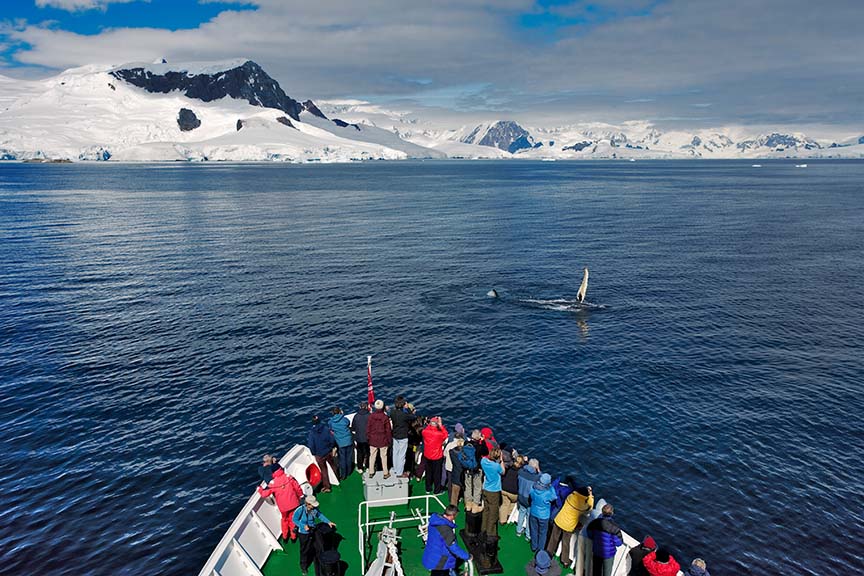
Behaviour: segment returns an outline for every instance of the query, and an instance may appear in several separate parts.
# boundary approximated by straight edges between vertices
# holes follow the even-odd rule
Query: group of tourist
[[[538,459],[530,458],[498,442],[491,427],[476,429],[468,433],[459,422],[449,432],[440,416],[425,418],[403,396],[398,396],[389,412],[381,400],[361,403],[351,421],[335,406],[326,422],[315,415],[306,440],[321,472],[322,493],[332,491],[326,468],[330,466],[342,480],[355,470],[372,478],[379,470],[385,479],[391,476],[423,478],[428,493],[448,492],[449,504],[444,513],[431,516],[423,565],[435,576],[450,574],[458,560],[468,560],[470,555],[458,545],[455,533],[459,502],[464,502],[467,528],[478,520],[481,537],[497,538],[498,525],[506,524],[516,508],[516,534],[529,540],[534,557],[526,568],[527,575],[556,576],[562,569],[553,559],[560,552],[561,563],[566,567],[572,565],[571,543],[587,521],[587,534],[592,539],[593,575],[612,576],[616,553],[623,543],[621,530],[614,518],[613,505],[604,504],[598,517],[588,522],[595,503],[591,485],[578,485],[572,478],[556,479],[541,470]],[[263,497],[273,494],[283,516],[282,539],[301,538],[315,522],[330,522],[317,511],[317,500],[309,496],[301,507],[302,495],[298,482],[284,473],[268,455],[259,471],[268,488],[258,488]],[[631,575],[675,576],[683,569],[669,551],[647,536],[640,545],[630,550]],[[704,560],[697,558],[690,565],[685,576],[709,576]],[[305,573],[311,561],[305,564],[301,552],[301,567]]]

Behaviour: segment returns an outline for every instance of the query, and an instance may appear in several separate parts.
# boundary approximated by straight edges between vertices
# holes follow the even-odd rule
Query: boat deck
[[[361,576],[364,572],[359,554],[358,508],[363,499],[363,482],[360,474],[355,472],[338,486],[334,485],[331,493],[319,493],[320,511],[337,525],[337,532],[343,538],[338,547],[342,560],[347,564],[345,576]],[[498,557],[506,574],[524,574],[524,567],[533,558],[528,541],[515,535],[515,524],[499,525],[500,549]],[[427,576],[429,572],[422,567],[423,543],[416,526],[404,526],[400,531],[400,556],[405,576]],[[299,545],[287,542],[278,550],[271,553],[261,570],[264,576],[286,576],[299,574]],[[395,510],[399,516],[410,516],[409,505],[370,508],[370,520],[388,520],[391,510]],[[366,550],[367,563],[374,559],[379,530],[375,530],[370,538]],[[411,479],[409,487],[409,496],[420,496],[426,494],[424,482]],[[460,530],[464,525],[464,507],[460,505],[460,515],[456,518]],[[440,500],[446,505],[446,495],[439,495]],[[460,537],[459,544],[467,549]],[[443,512],[442,508],[430,511]],[[411,507],[418,507],[416,501]]]

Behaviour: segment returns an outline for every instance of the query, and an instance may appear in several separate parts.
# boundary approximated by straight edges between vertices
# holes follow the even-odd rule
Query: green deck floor
[[[358,507],[363,498],[363,484],[360,474],[355,473],[338,487],[334,485],[331,494],[317,494],[320,504],[320,510],[333,522],[337,524],[337,531],[343,538],[338,549],[342,558],[348,565],[346,576],[363,576],[358,545]],[[506,575],[524,574],[524,567],[532,558],[530,547],[526,540],[515,535],[515,525],[499,526],[500,546],[499,559]],[[423,545],[415,525],[410,525],[400,531],[400,556],[405,576],[428,576],[428,571],[424,570],[421,562]],[[299,566],[298,545],[289,543],[283,545],[283,550],[273,552],[262,569],[264,576],[290,576],[300,574]],[[387,519],[391,510],[396,510],[398,516],[406,516],[410,514],[407,506],[370,508],[370,519]],[[408,495],[415,496],[426,494],[423,483],[411,480]],[[367,564],[377,548],[378,537],[377,532],[371,536],[367,551]],[[460,506],[460,515],[456,518],[460,529],[464,524],[464,508]],[[423,507],[422,503],[413,502],[412,507]],[[446,504],[443,494],[440,499]],[[443,509],[436,510],[430,510],[442,513]],[[460,545],[465,546],[460,537]]]

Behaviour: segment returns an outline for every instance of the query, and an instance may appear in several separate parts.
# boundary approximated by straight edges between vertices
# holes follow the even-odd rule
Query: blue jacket
[[[456,567],[456,557],[466,561],[470,558],[468,553],[458,545],[455,532],[456,524],[439,514],[435,513],[430,516],[427,540],[422,559],[423,566],[428,570],[448,570]]]
[[[502,464],[484,457],[481,461],[481,467],[484,473],[485,477],[483,484],[482,489],[489,492],[501,492],[501,479],[504,472],[504,469]]]
[[[353,438],[351,433],[349,420],[342,414],[333,414],[329,421],[329,427],[332,432],[337,445],[341,448],[347,447],[353,445]]]
[[[320,512],[317,507],[309,511],[305,503],[301,503],[293,513],[293,520],[297,528],[299,534],[308,534],[311,528],[318,523],[328,523],[330,522],[324,514]]]
[[[542,520],[549,520],[551,513],[551,503],[557,500],[557,496],[555,490],[550,486],[545,488],[541,488],[539,482],[531,489],[530,496],[530,515],[538,518]]]
[[[331,431],[327,423],[320,421],[314,425],[308,434],[307,439],[307,444],[313,455],[322,457],[327,455],[335,445]]]
[[[526,465],[520,470],[518,478],[518,501],[519,505],[528,508],[530,505],[530,500],[529,498],[531,490],[539,478],[539,472],[529,465]]]
[[[621,530],[619,526],[614,521],[612,516],[603,515],[590,522],[587,527],[588,535],[592,540],[593,555],[603,558],[610,558],[614,557],[618,546],[622,545]]]
[[[686,576],[711,576],[707,569],[703,569],[699,567],[691,565],[686,573],[685,572]]]

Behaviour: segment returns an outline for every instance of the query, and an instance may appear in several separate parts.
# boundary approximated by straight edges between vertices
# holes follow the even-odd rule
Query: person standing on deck
[[[277,506],[282,516],[281,521],[281,534],[283,541],[289,539],[294,542],[296,538],[293,516],[304,494],[298,482],[293,476],[286,474],[283,468],[277,464],[278,468],[272,472],[272,480],[266,488],[258,486],[258,493],[263,499],[273,495]]]
[[[551,527],[551,532],[546,549],[550,556],[554,556],[560,541],[562,548],[560,557],[564,566],[570,566],[572,560],[570,555],[571,541],[573,534],[581,528],[594,506],[594,498],[592,488],[580,486],[567,496],[560,510],[555,517]]]
[[[680,566],[676,559],[672,556],[666,548],[661,547],[658,550],[648,553],[643,560],[647,573],[651,576],[676,576],[679,572]]]
[[[587,529],[588,535],[592,540],[593,562],[593,576],[611,576],[614,565],[614,561],[618,546],[622,546],[622,531],[613,518],[614,510],[612,504],[605,504],[601,510],[602,515],[589,523]],[[651,552],[646,558],[653,557],[655,553]]]
[[[523,464],[524,460],[521,455],[516,454],[508,466],[505,458],[505,466],[506,470],[502,478],[501,505],[499,511],[499,524],[504,525],[506,524],[518,499],[518,476]]]
[[[526,566],[526,576],[560,576],[562,571],[560,565],[552,560],[549,554],[545,550],[541,550],[536,553],[534,558]]]
[[[449,434],[443,425],[440,415],[430,419],[429,424],[422,430],[423,444],[423,457],[425,461],[425,484],[427,493],[433,493],[437,494],[443,491],[442,480],[442,472],[444,461],[444,446]]]
[[[456,424],[457,429],[454,440],[445,447],[445,466],[449,465],[448,475],[449,493],[449,503],[454,506],[458,506],[458,504],[463,483],[463,467],[460,458],[464,443],[464,429],[460,432],[460,424]]]
[[[539,550],[545,548],[551,511],[551,503],[557,500],[557,495],[551,484],[551,476],[547,473],[542,473],[530,493],[530,516],[529,520],[531,549],[535,553]]]
[[[518,515],[516,529],[517,536],[521,536],[524,532],[526,539],[530,539],[529,517],[530,499],[530,493],[534,485],[539,479],[540,472],[539,461],[535,458],[531,458],[525,466],[520,470],[518,478],[518,488],[517,505]]]
[[[329,426],[335,441],[338,448],[339,470],[339,477],[342,481],[349,476],[353,469],[353,465],[354,455],[353,438],[350,427],[350,422],[338,406],[331,409],[331,417],[329,421]]]
[[[374,476],[379,453],[381,456],[381,467],[384,473],[384,478],[390,478],[388,462],[388,451],[392,438],[391,420],[384,411],[384,402],[380,399],[375,401],[374,406],[375,410],[369,417],[367,429],[367,435],[370,447],[370,458],[368,472],[370,478]]]
[[[370,450],[367,432],[368,420],[370,415],[368,402],[363,401],[359,405],[359,409],[352,420],[351,427],[355,437],[357,452],[357,467],[362,475],[369,466],[369,456]]]
[[[317,524],[322,523],[327,523],[331,528],[335,528],[336,524],[328,520],[326,516],[318,509],[319,503],[313,494],[306,497],[305,504],[297,508],[293,516],[293,520],[297,528],[300,545],[300,567],[303,576],[308,576],[308,570],[310,565],[315,561],[316,555],[316,550],[312,532]]]
[[[649,553],[657,550],[657,546],[655,540],[650,535],[646,535],[640,544],[629,551],[631,566],[628,576],[649,576],[643,562],[644,558]]]
[[[262,465],[258,469],[259,476],[264,484],[269,484],[272,479],[273,471],[278,467],[278,462],[271,454],[264,454],[262,458]]]
[[[430,571],[430,576],[455,576],[456,560],[471,561],[471,555],[458,545],[455,531],[456,527],[455,520],[459,510],[456,506],[448,505],[443,515],[435,513],[430,516],[426,543],[423,554],[422,561],[423,567]]]
[[[711,576],[707,569],[707,565],[705,561],[701,558],[697,558],[692,561],[690,566],[685,576]]]
[[[392,430],[393,446],[393,464],[394,472],[397,476],[406,477],[405,472],[405,462],[408,446],[409,427],[411,422],[416,418],[416,415],[410,414],[405,410],[406,402],[404,397],[400,395],[396,397],[394,407],[390,412],[390,417]]]
[[[483,507],[481,525],[481,531],[488,536],[497,536],[497,527],[501,497],[501,478],[505,471],[501,449],[495,446],[487,456],[481,460],[481,467],[485,476],[482,489]]]
[[[452,437],[450,437],[444,447],[444,480],[442,484],[449,487],[450,483],[449,480],[453,469],[452,462],[450,455],[451,450],[456,447],[464,444],[464,428],[461,423],[456,423]]]
[[[307,436],[307,445],[312,453],[321,472],[322,486],[323,484],[322,492],[330,492],[331,488],[328,465],[335,469],[333,458],[332,451],[336,444],[329,426],[322,422],[316,414],[312,419],[313,423],[312,427]]]

